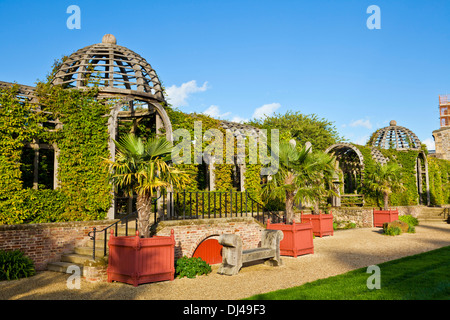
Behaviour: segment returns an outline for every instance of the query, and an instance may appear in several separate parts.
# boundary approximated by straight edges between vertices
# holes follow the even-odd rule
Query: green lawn
[[[379,264],[380,269],[381,289],[367,289],[367,279],[373,275],[367,272],[367,268],[357,269],[341,275],[319,280],[296,287],[253,296],[247,299],[252,300],[371,300],[450,300],[450,246],[435,250]]]

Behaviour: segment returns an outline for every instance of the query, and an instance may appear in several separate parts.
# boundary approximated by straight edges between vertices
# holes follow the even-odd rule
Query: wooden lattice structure
[[[333,154],[336,158],[337,169],[342,173],[342,180],[335,183],[343,184],[342,188],[343,194],[338,186],[335,187],[335,190],[339,196],[332,196],[332,206],[341,206],[341,201],[346,194],[350,194],[354,196],[358,194],[356,193],[361,186],[364,168],[364,157],[357,147],[350,143],[339,143],[331,146],[324,151],[327,153]],[[363,199],[362,201],[361,206],[363,203]]]
[[[398,126],[396,120],[391,120],[389,126],[380,129],[375,132],[372,137],[370,141],[371,146],[380,148],[385,149],[408,150],[419,150],[421,147],[421,142],[414,132],[413,132],[407,128],[400,126]]]
[[[117,45],[117,41],[113,35],[107,34],[103,38],[101,43],[93,44],[78,50],[66,58],[56,71],[55,76],[52,80],[52,85],[59,85],[68,90],[74,88],[83,90],[96,86],[99,91],[99,98],[111,98],[113,102],[111,105],[108,124],[109,140],[109,148],[112,161],[115,157],[115,147],[114,140],[118,138],[119,123],[132,122],[130,129],[131,133],[135,130],[140,121],[151,119],[157,135],[165,135],[168,140],[172,141],[172,128],[170,120],[164,107],[166,103],[161,84],[155,71],[147,61],[135,52],[125,47]],[[34,152],[33,189],[38,187],[40,153],[47,149],[52,151],[53,182],[52,186],[55,190],[58,186],[58,148],[57,143],[51,145],[40,143],[36,138],[24,146]],[[35,105],[36,111],[42,111],[35,93],[35,87],[22,85],[18,85],[17,97],[22,100]],[[51,130],[55,130],[65,125],[54,119],[45,124]],[[116,206],[114,202],[107,217],[113,218]],[[10,87],[17,84],[6,82],[0,82],[0,87]]]

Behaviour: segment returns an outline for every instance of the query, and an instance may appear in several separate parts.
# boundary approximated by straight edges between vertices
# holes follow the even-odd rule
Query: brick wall
[[[234,233],[240,235],[242,239],[244,249],[258,247],[260,243],[261,232],[265,227],[254,219],[250,217],[244,217],[240,218],[226,218],[171,221],[162,221],[159,225],[157,231],[157,235],[162,236],[169,236],[172,229],[174,230],[175,242],[175,258],[186,256],[191,257],[199,244],[204,240],[210,238],[218,238],[219,235],[227,233]]]
[[[355,223],[358,228],[362,228],[373,227],[373,207],[340,207],[338,208],[332,208],[331,210],[334,217],[334,221],[341,222],[351,222]],[[411,215],[414,217],[418,217],[421,207],[417,206],[400,206],[396,207],[390,207],[390,209],[397,209],[399,213],[399,216],[406,215]],[[380,210],[380,208],[375,208],[376,210]]]
[[[14,225],[0,225],[0,250],[12,250],[17,249],[21,250],[34,261],[37,270],[45,270],[48,263],[60,260],[62,254],[73,252],[74,248],[83,246],[89,241],[88,232],[94,228],[101,229],[112,224],[114,220],[96,221],[61,223],[32,224]],[[170,235],[170,229],[174,230],[176,243],[175,254],[176,259],[184,255],[191,257],[199,244],[204,240],[211,237],[215,238],[224,233],[237,233],[243,238],[244,249],[256,247],[260,244],[260,237],[263,226],[252,218],[243,217],[243,218],[202,219],[194,220],[166,221],[161,222],[157,230],[157,235],[166,236]]]
[[[7,250],[20,249],[35,262],[36,270],[45,270],[48,262],[59,261],[62,254],[73,252],[75,247],[84,246],[89,239],[87,235],[94,227],[101,229],[112,224],[113,220],[96,221],[18,225],[0,225],[0,250]],[[261,232],[265,227],[251,217],[233,218],[201,219],[192,220],[162,221],[157,228],[157,235],[168,236],[173,228],[176,242],[175,251],[175,257],[179,258],[183,256],[191,257],[200,243],[204,240],[210,238],[218,238],[219,235],[227,233],[236,233],[242,237],[244,249],[259,247]],[[372,208],[348,208],[342,207],[332,209],[333,216],[335,221],[348,221],[353,222],[359,227],[372,227]],[[413,207],[398,207],[400,215],[405,214],[410,214],[417,216],[419,208]],[[300,220],[297,214],[296,221]]]
[[[22,251],[35,262],[36,270],[45,270],[48,262],[52,262],[59,261],[62,254],[72,252],[75,247],[84,245],[90,239],[87,235],[94,227],[100,229],[110,225],[113,221],[96,221],[57,223],[30,224],[12,225],[0,225],[0,250],[13,250],[18,249]]]

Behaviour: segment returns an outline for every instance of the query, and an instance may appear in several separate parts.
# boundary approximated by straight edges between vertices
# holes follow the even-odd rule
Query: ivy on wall
[[[428,163],[430,195],[430,201],[432,205],[439,205],[450,204],[450,161],[441,159],[434,158],[429,156],[428,159]]]
[[[10,194],[22,188],[20,165],[22,150],[26,141],[30,141],[34,138],[42,135],[42,128],[37,124],[46,117],[41,113],[35,112],[36,107],[29,103],[18,98],[18,86],[16,85],[10,88],[4,88],[0,89],[0,180],[0,197],[5,197],[5,195]]]
[[[103,219],[111,204],[111,188],[107,179],[108,168],[103,161],[109,157],[108,141],[109,137],[107,124],[109,111],[109,106],[106,100],[102,101],[97,98],[98,90],[94,88],[87,90],[67,90],[57,86],[38,85],[38,93],[40,97],[40,102],[63,124],[61,129],[56,131],[52,139],[57,143],[60,150],[58,159],[59,167],[57,173],[61,190],[67,197],[65,212],[61,218],[69,220],[90,220]]]
[[[415,150],[399,151],[392,149],[380,149],[383,155],[391,161],[395,162],[401,166],[402,170],[402,183],[406,189],[404,192],[395,192],[390,195],[390,206],[410,206],[419,204],[419,195],[417,183],[416,162],[420,152]],[[450,204],[450,161],[439,159],[427,156],[429,178],[430,200],[430,205],[437,205]],[[371,206],[375,207],[383,205],[381,196],[366,188],[364,184],[364,178],[375,169],[376,162],[371,155],[371,147],[357,145],[356,146],[362,154],[364,158],[364,167],[362,188],[361,192],[364,194],[365,206]],[[423,198],[425,204],[426,202],[426,196],[425,181],[423,181]]]
[[[406,188],[403,192],[395,193],[391,194],[390,198],[390,202],[392,206],[402,206],[419,205],[419,196],[416,177],[416,162],[420,152],[413,150],[401,151],[397,151],[393,149],[382,149],[381,151],[383,155],[391,161],[396,162],[401,166],[402,170],[402,185]]]
[[[220,191],[228,191],[233,188],[233,169],[234,165],[226,162],[227,156],[235,155],[234,150],[227,149],[226,130],[220,124],[220,120],[211,117],[206,115],[193,113],[189,114],[167,107],[166,107],[172,126],[173,131],[180,129],[184,129],[188,130],[192,140],[198,141],[200,137],[195,137],[195,122],[201,122],[202,132],[203,138],[205,133],[209,129],[217,129],[223,134],[223,155],[221,164],[217,163],[214,165],[215,183],[215,190]],[[206,165],[202,159],[202,164],[194,164],[194,146],[191,149],[191,164],[186,164],[180,165],[184,170],[188,169],[192,174],[195,181],[194,185],[186,186],[186,190],[194,191],[197,190],[207,190],[208,186],[205,180],[205,175],[207,171]],[[258,192],[260,188],[260,164],[248,164],[247,160],[245,175],[245,189],[251,192]],[[202,152],[212,142],[202,138]],[[246,155],[248,158],[248,139],[246,142]],[[233,146],[235,149],[237,142],[235,138]]]
[[[109,157],[107,124],[109,111],[107,102],[96,99],[98,91],[94,88],[86,91],[73,89],[65,90],[58,86],[52,86],[48,83],[39,82],[36,89],[40,108],[52,113],[53,119],[57,119],[62,123],[62,127],[52,131],[45,130],[43,124],[49,117],[35,108],[36,106],[20,99],[17,94],[17,87],[0,90],[0,224],[32,223],[103,219],[110,206],[112,194],[107,178],[107,167],[102,162]],[[60,153],[58,159],[59,168],[57,173],[60,186],[57,190],[43,189],[41,184],[37,190],[24,187],[20,161],[26,143],[31,142],[34,137],[48,144],[57,143]]]

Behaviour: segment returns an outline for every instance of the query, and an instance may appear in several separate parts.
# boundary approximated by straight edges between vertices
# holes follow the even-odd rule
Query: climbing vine
[[[419,195],[417,183],[417,176],[416,167],[417,159],[421,151],[413,150],[400,151],[393,149],[380,149],[381,153],[390,161],[397,163],[401,167],[402,181],[405,190],[401,192],[393,192],[390,196],[390,206],[410,206],[419,204]],[[450,203],[450,162],[446,160],[438,159],[428,156],[426,159],[428,163],[430,202],[431,205],[441,205]],[[364,178],[374,171],[376,162],[372,157],[370,147],[357,145],[357,147],[364,157],[364,165],[362,189],[366,206],[381,206],[381,196],[368,189],[364,183]],[[422,199],[422,203],[426,203],[426,198],[425,181],[422,181],[423,185]]]
[[[74,220],[84,220],[103,219],[111,203],[111,188],[106,177],[108,169],[104,162],[109,156],[108,141],[109,137],[107,124],[109,111],[108,101],[98,99],[98,90],[94,88],[87,90],[66,90],[58,86],[43,86],[38,86],[38,92],[42,105],[45,105],[52,114],[56,118],[62,123],[62,128],[55,132],[53,138],[60,150],[58,160],[59,164],[58,177],[61,191],[67,196],[66,207],[61,219]]]
[[[430,201],[432,205],[439,205],[450,204],[450,161],[441,159],[437,159],[432,157],[428,157],[428,165],[430,185]]]
[[[107,124],[109,111],[108,102],[97,98],[98,91],[94,88],[86,91],[74,89],[64,90],[59,86],[50,86],[51,74],[45,82],[39,82],[36,88],[38,103],[32,104],[21,99],[16,87],[0,90],[0,224],[9,224],[104,219],[111,203],[111,190],[107,178],[107,167],[103,164],[105,159],[109,157]],[[21,170],[21,157],[23,156],[26,144],[34,140],[39,138],[39,142],[50,144],[57,143],[59,151],[57,176],[60,184],[56,190],[46,189],[40,183],[37,189],[26,188],[27,184]],[[57,119],[62,125],[49,131],[43,124],[49,119],[50,115],[52,120]],[[59,66],[56,62],[54,70]],[[43,110],[37,109],[37,104]]]

